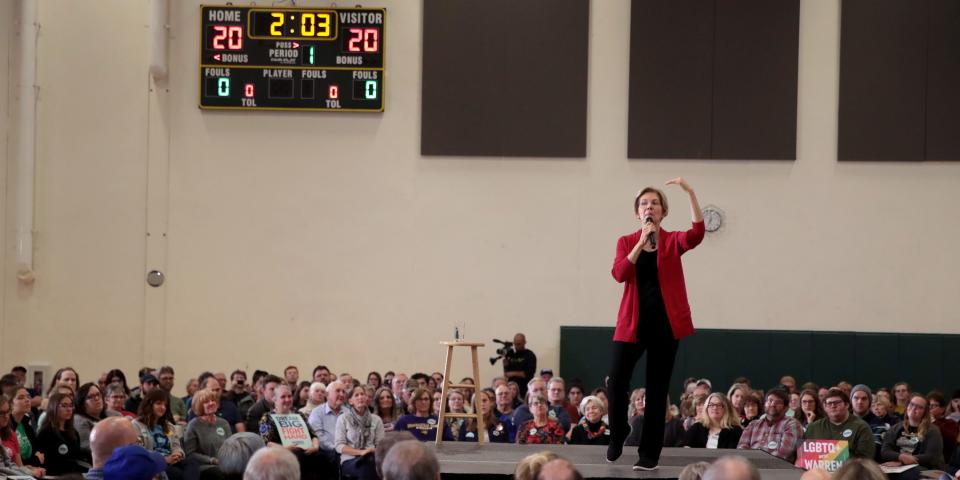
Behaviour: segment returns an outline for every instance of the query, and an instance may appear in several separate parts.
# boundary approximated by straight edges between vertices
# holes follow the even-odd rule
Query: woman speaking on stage
[[[689,197],[692,225],[688,230],[675,232],[662,229],[660,224],[669,212],[666,196],[658,188],[645,187],[635,196],[634,213],[640,224],[639,230],[619,238],[612,270],[613,278],[624,286],[612,347],[612,366],[609,375],[611,440],[606,457],[611,463],[621,456],[624,441],[629,433],[627,414],[629,385],[636,363],[646,351],[647,356],[645,421],[638,450],[639,458],[633,470],[656,470],[662,448],[665,411],[669,385],[679,340],[694,332],[684,281],[681,256],[698,245],[704,237],[705,228],[697,198],[691,186],[682,178],[671,179],[665,184],[679,186]]]

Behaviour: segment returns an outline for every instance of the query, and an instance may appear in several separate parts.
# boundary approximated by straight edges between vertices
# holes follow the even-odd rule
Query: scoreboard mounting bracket
[[[264,6],[202,5],[200,9],[199,108],[215,110],[282,110],[307,111],[383,112],[384,108],[386,8],[268,7]]]

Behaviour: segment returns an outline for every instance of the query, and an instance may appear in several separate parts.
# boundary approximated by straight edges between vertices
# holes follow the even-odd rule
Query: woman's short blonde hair
[[[705,427],[711,427],[711,420],[708,413],[710,404],[713,399],[717,399],[724,405],[724,415],[720,421],[720,428],[724,429],[731,428],[735,426],[740,426],[740,421],[739,416],[732,406],[732,404],[727,396],[720,392],[715,392],[708,395],[704,404],[705,406],[697,420]]]
[[[191,409],[195,415],[202,416],[205,414],[204,409],[204,404],[211,400],[216,400],[218,403],[218,410],[220,402],[216,393],[208,389],[196,391],[191,401]]]

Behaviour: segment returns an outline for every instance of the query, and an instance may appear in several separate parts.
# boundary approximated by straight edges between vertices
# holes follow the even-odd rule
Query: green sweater
[[[872,432],[868,424],[855,415],[850,415],[846,421],[839,425],[834,424],[826,417],[817,420],[809,425],[804,435],[805,440],[845,440],[849,442],[850,454],[852,458],[862,458],[873,459],[875,454],[875,445]]]

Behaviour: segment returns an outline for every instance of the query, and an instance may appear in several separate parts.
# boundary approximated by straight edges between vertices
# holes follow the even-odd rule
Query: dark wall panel
[[[840,88],[838,150],[838,160],[889,160],[894,161],[923,160],[925,156],[926,84],[927,2],[914,0],[843,0],[841,13]]]
[[[929,7],[928,64],[926,110],[926,160],[960,160],[960,87],[960,18],[960,3],[955,0],[928,0]]]
[[[421,154],[426,155],[585,157],[586,153],[586,131],[589,0],[424,0],[421,139]]]
[[[632,0],[631,7],[630,77],[628,140],[628,158],[710,158],[710,138],[714,20],[714,2],[699,0]]]
[[[499,133],[499,116],[502,112],[493,99],[499,95],[497,60],[500,56],[500,39],[491,34],[500,13],[494,9],[466,8],[476,3],[468,0],[425,0],[423,15],[423,38],[421,151],[423,155],[501,155],[502,149]]]
[[[799,382],[813,381],[821,385],[832,385],[842,380],[867,384],[873,388],[883,386],[890,387],[899,380],[908,380],[914,390],[924,392],[937,388],[949,393],[960,387],[960,369],[954,368],[954,347],[960,340],[959,335],[876,333],[701,329],[693,335],[681,341],[671,382],[671,394],[675,400],[680,391],[682,379],[689,377],[705,377],[714,382],[715,389],[726,390],[737,376],[747,376],[755,387],[766,389],[774,385],[783,374],[793,374]],[[579,378],[588,389],[600,386],[609,369],[612,327],[577,327],[561,326],[559,374],[569,380]],[[631,382],[635,388],[645,383],[644,361],[640,361]],[[530,346],[536,350],[535,342]]]
[[[712,157],[735,159],[796,159],[797,84],[799,40],[799,0],[717,0],[714,73]]]

